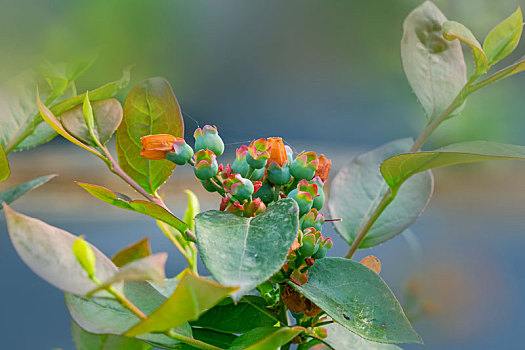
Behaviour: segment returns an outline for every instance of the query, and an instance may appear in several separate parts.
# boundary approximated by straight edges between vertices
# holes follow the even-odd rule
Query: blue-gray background
[[[356,154],[396,138],[416,135],[425,119],[403,75],[398,51],[403,19],[420,0],[377,1],[199,1],[48,1],[4,0],[0,3],[0,79],[4,80],[44,58],[55,61],[98,51],[99,60],[78,83],[79,92],[119,77],[121,68],[134,63],[133,84],[151,76],[164,75],[172,84],[186,117],[186,136],[190,136],[197,124],[213,123],[217,125],[231,153],[241,143],[258,137],[283,136],[297,151],[307,148],[328,154],[338,169]],[[465,166],[436,171],[436,196],[426,212],[413,227],[416,243],[399,237],[379,247],[359,253],[359,257],[373,253],[383,261],[383,277],[402,301],[408,280],[416,281],[431,313],[414,324],[430,349],[520,349],[525,308],[522,248],[524,244],[525,167],[515,162],[492,165]],[[109,255],[145,236],[150,236],[154,251],[169,251],[168,272],[173,275],[183,267],[183,261],[150,220],[95,201],[72,183],[76,180],[100,184],[131,194],[124,186],[110,176],[104,166],[79,149],[59,141],[28,152],[9,155],[13,174],[4,187],[47,173],[60,173],[60,178],[15,203],[14,208],[76,234],[83,234]],[[0,271],[2,279],[0,294],[0,349],[74,349],[69,334],[69,321],[61,293],[32,274],[17,257],[9,241],[4,221],[0,218]],[[524,77],[518,75],[474,95],[462,115],[446,123],[430,141],[429,148],[458,141],[480,139],[525,144]],[[524,2],[512,0],[436,0],[449,19],[462,21],[482,40],[490,28]],[[169,204],[181,214],[184,200],[183,188],[190,187],[200,195],[205,209],[216,207],[218,199],[201,191],[187,171],[179,169],[163,189]],[[331,255],[342,255],[348,247],[338,239]],[[508,62],[525,54],[523,42]],[[419,346],[402,346],[407,349],[423,348]],[[329,228],[328,235],[337,236]]]

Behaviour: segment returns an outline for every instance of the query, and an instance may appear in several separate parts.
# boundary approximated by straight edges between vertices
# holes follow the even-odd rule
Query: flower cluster
[[[193,166],[195,175],[207,191],[219,193],[222,197],[220,210],[230,212],[240,216],[253,217],[265,211],[267,206],[283,198],[292,198],[297,202],[299,209],[300,229],[296,240],[289,252],[287,262],[281,271],[274,278],[275,282],[289,278],[299,285],[306,283],[308,268],[313,265],[315,260],[323,258],[333,244],[331,238],[324,238],[320,231],[325,221],[324,216],[318,212],[323,208],[325,201],[324,185],[330,172],[331,161],[323,155],[319,156],[313,151],[303,151],[294,158],[291,148],[284,145],[282,138],[274,137],[255,140],[248,145],[243,145],[237,149],[235,158],[231,164],[218,164],[217,159],[224,151],[224,144],[215,126],[207,125],[196,130],[194,134],[195,142],[195,152],[183,139],[168,135],[150,135],[142,138],[143,149],[140,155],[149,159],[167,159],[179,165],[188,163]]]

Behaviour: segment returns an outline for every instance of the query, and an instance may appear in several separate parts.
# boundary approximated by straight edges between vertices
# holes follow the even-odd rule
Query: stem
[[[274,202],[278,201],[279,200],[279,196],[281,188],[281,185],[277,185],[279,184],[275,185],[274,196]]]
[[[418,152],[429,137],[442,122],[449,117],[450,114],[462,105],[466,98],[472,91],[470,80],[458,94],[449,106],[437,117],[429,121],[425,127],[418,136],[413,145],[409,151],[411,153]],[[369,231],[378,218],[393,200],[395,196],[389,187],[388,189],[364,226],[358,232],[350,248],[344,258],[352,258]]]
[[[172,328],[164,333],[171,338],[193,346],[201,349],[222,350],[219,348],[214,346],[195,339],[191,337],[186,336],[176,333]],[[119,303],[121,305],[125,308],[130,311],[141,320],[144,320],[148,317],[141,311],[130,301],[123,295],[119,293],[111,286],[105,289],[112,295],[114,296]]]
[[[139,310],[136,306],[123,295],[122,295],[116,291],[113,287],[114,286],[110,286],[106,288],[107,293],[108,292],[116,298],[120,305],[121,305],[125,308],[130,311],[136,316],[142,320],[146,319],[147,317],[143,312]]]
[[[164,209],[170,213],[171,212],[167,207],[161,198],[154,197],[143,189],[139,184],[123,171],[118,164],[111,155],[105,146],[103,150],[108,160],[108,166],[111,171],[118,176],[127,183],[134,189],[143,196],[150,201],[160,206]]]
[[[168,330],[165,334],[171,338],[185,343],[193,346],[200,349],[221,350],[223,350],[220,348],[212,345],[193,338],[181,335],[177,333],[172,330]]]

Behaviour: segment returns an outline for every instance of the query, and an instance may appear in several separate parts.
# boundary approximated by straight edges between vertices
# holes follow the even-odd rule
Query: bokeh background
[[[225,162],[239,145],[258,137],[283,136],[295,150],[310,149],[328,154],[337,169],[351,160],[355,155],[397,138],[417,135],[426,119],[403,75],[399,48],[403,19],[421,0],[342,1],[278,0],[109,1],[1,0],[0,5],[0,83],[45,59],[52,61],[68,60],[97,53],[98,61],[77,82],[79,92],[118,78],[123,67],[134,63],[131,86],[150,76],[165,76],[171,83],[186,118],[186,135],[189,139],[197,125],[216,124],[229,150]],[[358,252],[357,259],[373,253],[383,261],[383,277],[405,306],[429,349],[522,349],[521,331],[525,326],[525,275],[523,271],[525,240],[525,166],[519,162],[501,162],[437,169],[434,199],[408,235],[400,236],[376,248]],[[77,180],[103,185],[121,192],[133,194],[88,153],[59,140],[30,151],[9,155],[13,173],[0,189],[52,172],[61,176],[15,203],[14,208],[77,234],[82,234],[109,255],[145,236],[150,236],[154,251],[169,251],[168,271],[172,276],[182,269],[184,262],[151,220],[96,201],[73,183]],[[4,219],[0,217],[0,349],[74,349],[69,332],[69,319],[61,292],[46,284],[24,266],[9,242]],[[445,123],[429,141],[427,149],[459,141],[481,139],[525,145],[525,76],[518,75],[474,94],[461,115]],[[465,23],[481,41],[491,28],[525,2],[514,0],[435,0],[448,18]],[[199,188],[187,168],[178,168],[163,190],[169,205],[178,213],[184,212],[184,188],[193,189],[201,198],[203,210],[217,207],[218,199]],[[326,224],[330,236],[337,239],[331,255],[344,255],[347,247]],[[523,41],[514,54],[501,64],[509,63],[525,54]],[[408,345],[403,349],[424,349],[417,345]],[[123,102],[128,89],[119,96]]]

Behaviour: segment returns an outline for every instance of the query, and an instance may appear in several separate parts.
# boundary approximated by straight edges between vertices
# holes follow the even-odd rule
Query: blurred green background
[[[403,75],[399,51],[403,19],[421,0],[341,1],[279,0],[95,1],[0,0],[0,83],[43,60],[56,61],[71,60],[96,53],[99,57],[93,67],[77,81],[78,92],[91,89],[118,78],[123,67],[134,63],[131,85],[120,97],[122,102],[132,85],[152,76],[164,76],[171,82],[186,119],[186,136],[190,138],[196,125],[216,124],[231,153],[241,143],[258,137],[283,136],[293,147],[324,151],[339,169],[357,153],[401,137],[416,136],[426,119]],[[513,163],[467,166],[436,171],[436,196],[429,209],[414,227],[416,243],[399,238],[359,255],[377,254],[384,264],[383,277],[403,299],[406,281],[416,279],[423,293],[435,302],[432,315],[415,324],[430,349],[522,349],[520,331],[523,326],[525,276],[518,267],[523,264],[525,196],[524,165]],[[46,173],[59,172],[62,178],[19,201],[14,208],[86,237],[110,254],[146,234],[159,237],[153,248],[168,249],[151,221],[99,204],[74,187],[73,179],[108,185],[110,174],[89,155],[60,141],[26,152],[9,155],[14,174],[4,187]],[[67,315],[60,293],[33,276],[16,257],[2,222],[0,266],[9,286],[1,291],[1,349],[72,348]],[[446,122],[430,140],[427,149],[454,142],[481,139],[525,145],[525,78],[522,73],[474,94],[461,115]],[[440,0],[435,2],[450,19],[465,23],[481,41],[491,28],[525,2],[513,0]],[[176,185],[172,179],[165,189],[168,200],[176,208],[182,207],[182,190],[191,176],[183,170]],[[514,53],[498,66],[509,64],[525,53],[524,39]],[[346,247],[339,239],[333,254],[344,254]],[[206,209],[218,205],[201,192]],[[32,329],[30,338],[21,323]],[[471,53],[465,49],[465,56],[471,64]],[[174,274],[181,266],[171,265]]]

